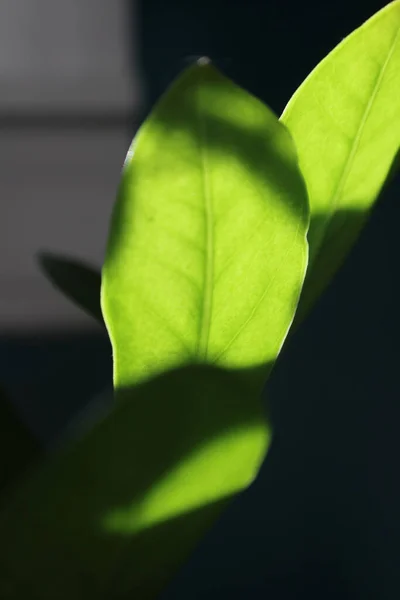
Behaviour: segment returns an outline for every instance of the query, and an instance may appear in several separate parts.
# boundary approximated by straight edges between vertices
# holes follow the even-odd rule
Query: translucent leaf
[[[293,318],[304,276],[307,255],[306,236],[308,209],[305,189],[290,136],[267,107],[223,76],[210,65],[203,62],[188,69],[169,89],[139,131],[127,158],[112,223],[102,282],[102,308],[113,346],[116,385],[130,385],[172,367],[199,362],[235,369],[261,368],[252,381],[259,387],[268,374],[265,365],[271,366],[281,347]]]
[[[300,165],[307,184],[310,202],[311,220],[308,238],[310,247],[309,267],[299,307],[299,318],[307,313],[334,274],[356,239],[390,172],[400,145],[400,0],[389,4],[340,43],[316,68],[293,95],[281,118],[292,134],[298,151]]]
[[[83,600],[102,597],[154,599],[229,500],[254,480],[271,438],[258,393],[281,348],[294,315],[306,268],[308,212],[307,197],[291,138],[282,124],[267,108],[202,61],[184,73],[167,92],[141,128],[128,155],[114,213],[103,276],[102,306],[113,347],[117,400],[110,415],[70,450],[55,457],[12,493],[0,514],[0,596],[10,598],[31,597]]]

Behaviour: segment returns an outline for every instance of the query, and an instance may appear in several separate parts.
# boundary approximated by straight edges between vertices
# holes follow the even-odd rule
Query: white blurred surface
[[[135,69],[131,61],[135,46],[128,39],[130,22],[126,13],[126,2],[121,0],[21,0],[0,0],[0,110],[15,112],[23,110],[33,111],[80,110],[103,111],[131,109],[138,101]]]
[[[33,257],[40,250],[65,253],[101,266],[107,236],[108,222],[122,166],[130,141],[124,116],[135,111],[140,100],[140,88],[132,51],[124,0],[0,0],[0,138],[0,333],[94,327],[94,322],[53,288],[39,271]],[[67,120],[58,127],[56,118],[48,125],[35,125],[35,113],[44,116],[61,115]],[[68,117],[97,116],[96,125],[81,126],[78,121],[68,127]],[[29,124],[18,123],[18,116],[29,117]],[[111,117],[111,121],[102,125],[102,113]],[[9,113],[14,114],[14,120],[4,128]]]

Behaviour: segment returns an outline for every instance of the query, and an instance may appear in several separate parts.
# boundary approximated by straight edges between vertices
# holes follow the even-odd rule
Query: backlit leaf
[[[253,482],[271,439],[258,393],[282,345],[294,315],[306,267],[308,212],[307,197],[291,138],[282,124],[264,105],[202,62],[187,70],[167,92],[141,128],[128,155],[114,213],[103,276],[102,306],[113,347],[117,400],[110,415],[67,452],[57,455],[10,495],[0,515],[0,596],[7,598],[33,597],[83,600],[91,597],[152,598],[160,591],[233,495]]]
[[[102,309],[113,346],[115,386],[130,385],[171,367],[198,362],[236,369],[261,368],[252,381],[259,388],[267,375],[266,364],[270,366],[278,354],[293,318],[303,280],[307,257],[306,236],[308,209],[305,189],[290,136],[267,107],[202,61],[184,72],[163,97],[137,134],[127,158],[112,223],[102,282]]]
[[[306,314],[338,268],[357,237],[368,213],[383,187],[400,146],[400,0],[389,4],[344,40],[317,66],[292,97],[281,118],[292,134],[298,151],[300,165],[307,184],[310,202],[311,220],[308,238],[310,246],[309,267],[299,306],[299,319]]]

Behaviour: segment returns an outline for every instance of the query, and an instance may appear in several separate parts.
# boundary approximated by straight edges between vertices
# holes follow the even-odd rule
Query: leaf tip
[[[202,67],[203,66],[207,66],[211,65],[211,60],[210,58],[206,56],[203,56],[199,58],[196,60],[198,66]]]

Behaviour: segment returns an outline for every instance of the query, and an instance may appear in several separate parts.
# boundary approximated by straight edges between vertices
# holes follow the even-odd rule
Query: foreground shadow
[[[249,394],[240,374],[202,366],[188,366],[165,374],[132,390],[122,390],[113,411],[86,436],[69,449],[58,453],[3,499],[3,508],[0,518],[0,596],[19,599],[30,589],[30,597],[83,599],[89,597],[123,598],[135,591],[135,598],[153,598],[167,583],[232,495],[245,488],[253,481],[264,458],[270,435],[260,399]]]

